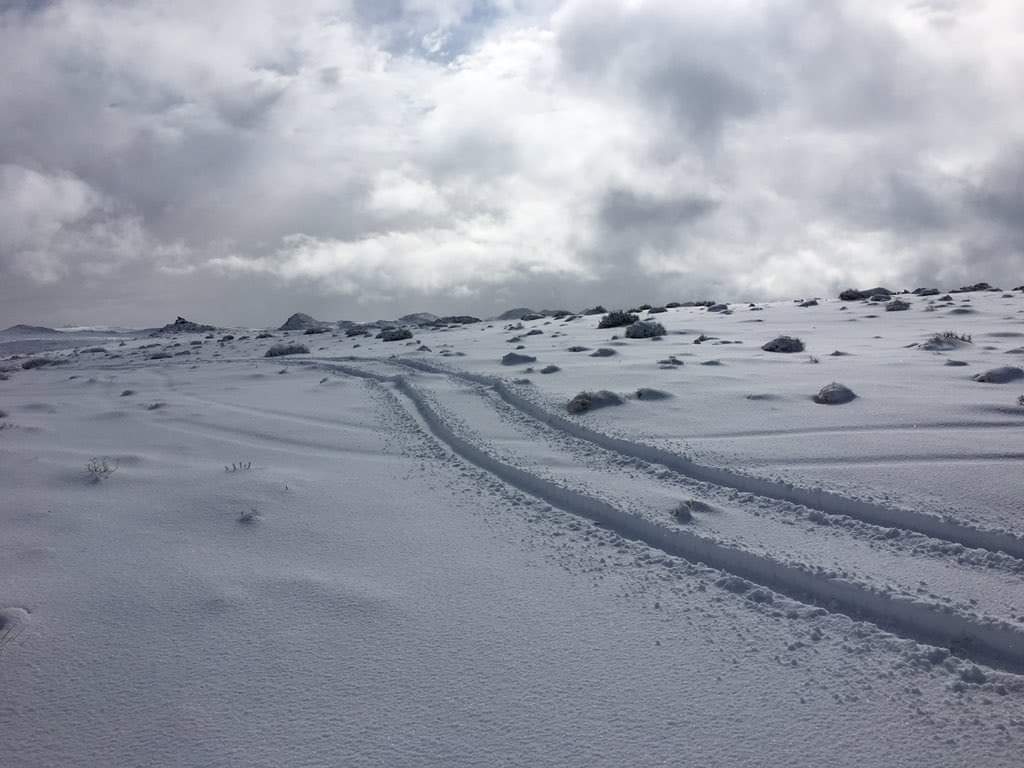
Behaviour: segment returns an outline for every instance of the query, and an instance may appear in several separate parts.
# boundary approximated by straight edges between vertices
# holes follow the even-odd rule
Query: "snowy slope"
[[[19,765],[794,765],[1017,766],[1024,729],[1024,521],[1021,517],[1024,379],[1003,385],[974,382],[973,373],[1023,362],[1024,296],[971,292],[940,303],[913,296],[905,313],[866,303],[736,305],[730,315],[683,307],[656,315],[669,333],[657,341],[624,339],[622,329],[597,330],[597,318],[484,323],[416,333],[409,343],[338,334],[140,338],[93,353],[47,353],[60,364],[23,371],[24,358],[2,362],[0,437],[0,751]],[[625,404],[579,415],[565,412],[570,396],[598,388],[623,394]],[[835,379],[859,396],[842,406],[817,405],[810,396]],[[946,329],[973,337],[949,352],[911,347]],[[771,354],[759,346],[781,333],[803,338],[805,353]],[[264,350],[279,340],[307,343],[312,354],[266,359]],[[115,471],[93,483],[83,469],[96,456]],[[629,396],[641,386],[672,395],[654,402]],[[512,350],[538,360],[507,367],[499,359]],[[688,522],[673,513],[686,500],[694,512]],[[568,348],[615,349],[608,358]]]

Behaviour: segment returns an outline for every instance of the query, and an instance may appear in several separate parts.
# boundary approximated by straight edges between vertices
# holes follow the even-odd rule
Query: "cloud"
[[[1024,105],[1018,97],[1024,8],[1010,0],[818,3],[811,0],[389,0],[253,0],[110,3],[97,0],[7,3],[0,20],[0,98],[0,323],[31,305],[41,319],[149,323],[185,307],[218,322],[267,323],[266,310],[305,302],[334,316],[399,314],[414,308],[486,313],[496,305],[654,301],[712,295],[763,298],[827,292],[846,284],[1017,281],[1024,268],[1024,212],[1019,208]],[[103,310],[119,317],[82,317]]]

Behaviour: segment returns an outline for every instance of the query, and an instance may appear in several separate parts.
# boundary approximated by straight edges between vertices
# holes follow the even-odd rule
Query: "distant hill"
[[[179,316],[174,323],[168,324],[157,330],[150,335],[176,333],[203,333],[212,332],[216,330],[214,326],[195,323]]]
[[[4,329],[0,333],[16,335],[32,335],[36,336],[43,335],[60,335],[61,332],[49,327],[28,325],[24,324],[17,324]]]
[[[405,315],[399,318],[397,322],[406,325],[429,325],[435,323],[440,318],[436,315],[428,312],[419,312]]]
[[[292,315],[277,329],[283,331],[295,330],[326,329],[332,325],[328,322],[317,320],[309,315],[304,313],[299,312]]]
[[[537,314],[535,311],[529,308],[520,307],[507,310],[496,317],[495,320],[519,320],[526,316],[530,315]]]

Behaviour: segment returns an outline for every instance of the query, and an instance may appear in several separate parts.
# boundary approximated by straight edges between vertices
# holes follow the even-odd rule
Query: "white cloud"
[[[226,292],[240,275],[274,277],[263,289],[355,297],[398,312],[407,300],[540,302],[553,281],[587,282],[588,290],[650,293],[706,290],[767,296],[825,292],[840,284],[968,279],[1009,280],[1024,264],[1024,229],[1006,169],[1021,168],[1024,104],[1016,97],[1024,7],[1008,0],[961,3],[821,3],[793,0],[676,3],[670,0],[330,1],[139,2],[122,4],[67,0],[29,12],[7,11],[0,22],[0,67],[16,75],[0,81],[0,203],[0,268],[28,279],[11,289],[24,294],[36,281],[76,296],[77,281],[134,265],[121,279],[147,282],[203,274]],[[266,299],[248,292],[210,309],[253,323]]]

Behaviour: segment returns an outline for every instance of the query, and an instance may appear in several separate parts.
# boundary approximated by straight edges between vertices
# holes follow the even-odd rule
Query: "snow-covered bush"
[[[634,339],[647,338],[651,338],[665,335],[665,329],[660,323],[653,321],[639,321],[628,326],[625,332],[626,337]]]
[[[958,334],[953,331],[946,331],[934,334],[928,339],[920,345],[920,348],[929,351],[939,351],[956,349],[966,344],[972,343],[972,336],[965,334]]]
[[[405,328],[396,328],[394,329],[385,329],[381,334],[382,341],[387,342],[391,342],[408,339],[412,339],[413,335],[411,331]]]
[[[798,338],[787,336],[779,336],[763,345],[762,350],[770,352],[781,353],[795,353],[804,351],[804,343]]]
[[[308,354],[310,350],[306,345],[295,343],[279,343],[270,347],[265,353],[265,357],[274,357],[298,354]]]
[[[88,478],[94,483],[98,483],[110,477],[116,471],[117,467],[116,463],[112,464],[105,458],[100,458],[94,457],[86,464],[85,471]]]
[[[501,363],[504,365],[518,365],[536,362],[536,357],[532,356],[519,354],[514,352],[510,352],[501,358]]]
[[[616,405],[620,405],[624,402],[620,396],[612,392],[604,390],[593,392],[580,392],[569,401],[567,405],[567,409],[569,413],[576,414],[582,413],[599,408]]]
[[[815,403],[831,405],[844,404],[851,402],[857,397],[853,391],[844,385],[837,382],[832,382],[821,389],[813,398]]]
[[[638,315],[629,313],[621,310],[616,310],[610,312],[602,318],[599,322],[598,328],[601,329],[618,327],[631,325],[639,320]]]

